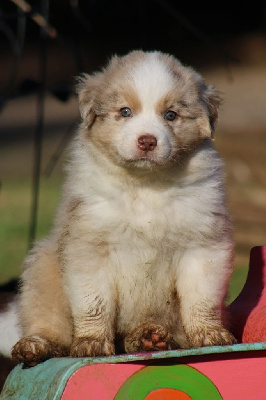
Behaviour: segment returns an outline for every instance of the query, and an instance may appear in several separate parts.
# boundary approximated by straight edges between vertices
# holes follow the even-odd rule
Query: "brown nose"
[[[148,135],[143,135],[138,138],[138,145],[139,149],[143,150],[144,151],[153,151],[157,145],[157,139],[152,135],[146,134]]]

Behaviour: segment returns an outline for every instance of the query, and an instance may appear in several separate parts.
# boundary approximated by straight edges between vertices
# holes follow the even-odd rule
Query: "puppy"
[[[82,75],[77,86],[82,122],[70,152],[71,158],[67,168],[68,174],[53,230],[48,238],[37,244],[26,259],[19,302],[20,320],[23,337],[13,348],[12,357],[31,366],[50,357],[69,355],[74,357],[93,356],[108,356],[115,353],[115,341],[119,343],[119,351],[133,352],[232,344],[235,340],[224,325],[224,300],[231,271],[233,245],[230,222],[225,202],[223,162],[213,148],[211,140],[216,120],[220,97],[212,86],[206,86],[202,78],[190,68],[186,68],[174,57],[157,52],[135,51],[123,57],[114,57],[105,69],[93,75]]]

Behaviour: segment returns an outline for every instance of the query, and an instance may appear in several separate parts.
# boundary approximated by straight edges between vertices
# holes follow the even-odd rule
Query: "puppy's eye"
[[[173,121],[177,116],[177,113],[173,111],[170,110],[166,112],[164,116],[164,119],[169,121]]]
[[[132,112],[130,108],[126,107],[125,107],[121,109],[120,112],[123,117],[128,117],[132,116]]]

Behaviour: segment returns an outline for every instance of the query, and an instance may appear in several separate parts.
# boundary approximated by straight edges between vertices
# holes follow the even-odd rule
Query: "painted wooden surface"
[[[232,346],[217,347],[207,347],[203,349],[198,349],[117,356],[98,358],[84,358],[76,359],[68,358],[52,359],[29,369],[23,369],[22,365],[17,366],[10,374],[2,392],[0,399],[25,400],[60,400],[105,400],[150,399],[164,399],[166,395],[171,395],[173,399],[214,400],[216,399],[237,400],[250,399],[259,400],[266,399],[266,343],[257,343],[255,344],[240,344]]]
[[[217,346],[186,350],[180,350],[126,355],[98,358],[87,358],[73,359],[69,358],[53,359],[47,361],[30,369],[23,369],[22,365],[17,366],[9,376],[0,397],[1,400],[36,400],[100,400],[125,400],[129,399],[166,400],[209,400],[221,399],[230,400],[266,400],[266,319],[265,315],[266,299],[265,285],[266,281],[266,247],[256,247],[251,250],[250,268],[246,284],[242,292],[230,307],[232,315],[232,330],[241,343],[231,346]]]
[[[261,342],[266,342],[266,246],[258,246],[251,249],[249,271],[245,286],[236,300],[231,304],[229,308],[232,315],[232,331],[239,341],[244,343]]]
[[[118,400],[135,399],[169,399],[170,394],[172,399],[214,400],[218,399],[235,400],[266,400],[266,351],[253,357],[249,352],[245,358],[241,352],[237,358],[225,357],[217,360],[213,354],[211,357],[201,356],[193,361],[187,360],[187,364],[180,364],[174,359],[170,365],[153,365],[149,366],[136,364],[124,366],[120,364],[99,364],[94,372],[89,366],[81,368],[68,382],[62,396],[62,400],[91,399],[109,400],[114,399]],[[169,389],[173,390],[169,394]]]

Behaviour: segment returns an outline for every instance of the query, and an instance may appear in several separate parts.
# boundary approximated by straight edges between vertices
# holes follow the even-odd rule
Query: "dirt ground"
[[[212,83],[223,93],[224,101],[222,106],[214,144],[225,160],[227,177],[228,203],[232,214],[236,246],[236,265],[248,264],[250,248],[257,245],[266,245],[266,38],[262,36],[251,36],[233,44],[231,49],[241,62],[230,67],[229,71],[222,65],[200,67],[200,71],[205,78],[207,83]],[[32,95],[25,98],[15,99],[9,102],[0,114],[0,162],[1,180],[17,174],[30,175],[32,167],[33,135],[36,124],[36,96]],[[78,120],[79,116],[76,98],[72,97],[67,103],[61,103],[50,95],[47,95],[45,105],[45,123],[43,156],[42,165],[44,170],[64,135],[71,136],[67,131],[72,124]],[[63,157],[61,157],[54,173],[60,172]]]

